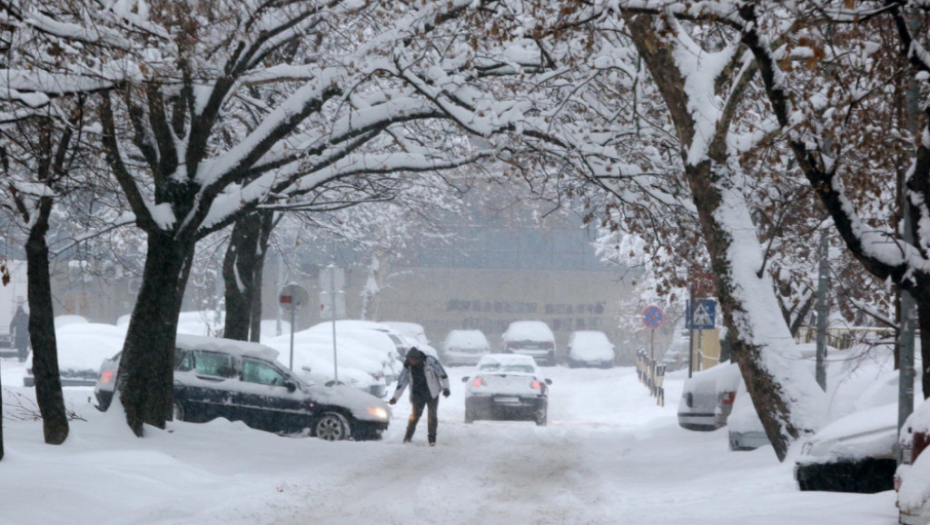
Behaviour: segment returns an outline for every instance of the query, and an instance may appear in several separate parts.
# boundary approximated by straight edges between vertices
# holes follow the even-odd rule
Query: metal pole
[[[276,289],[280,290],[284,287],[283,270],[283,255],[277,252],[277,282]],[[282,333],[282,309],[279,303],[276,312],[276,336],[280,336]]]
[[[703,339],[703,326],[702,324],[698,331],[698,340],[697,347],[698,345],[697,364],[698,371],[703,370],[703,349],[702,345]]]
[[[655,372],[656,368],[655,363],[655,357],[654,338],[655,330],[654,327],[651,331],[651,341],[650,374],[651,379],[650,384],[650,391],[651,395],[655,395]]]
[[[336,324],[337,314],[337,300],[335,288],[335,265],[330,266],[331,287],[332,321],[332,334],[333,344],[334,366],[334,378],[336,383],[338,384],[338,377],[337,344],[336,340],[337,336]]]
[[[816,382],[826,392],[826,381],[825,360],[827,349],[826,343],[829,312],[829,304],[827,298],[829,291],[828,232],[824,229],[821,233],[820,248],[821,252],[819,266],[817,309],[816,360]]]
[[[293,370],[294,341],[295,323],[295,319],[296,305],[292,303],[290,308],[291,314],[290,325],[291,323],[290,340],[290,354],[289,369]]]
[[[900,327],[898,344],[899,356],[899,396],[898,429],[899,436],[907,417],[913,412],[914,380],[916,373],[914,369],[914,338],[913,313],[915,302],[910,292],[905,289],[900,289]],[[912,75],[907,95],[907,125],[913,136],[917,136],[918,131],[919,99],[920,95],[918,82]],[[913,225],[907,197],[907,181],[910,170],[900,185],[900,202],[904,225],[903,242],[911,247],[914,243]],[[920,30],[920,19],[912,15],[909,24],[912,31]],[[898,463],[903,462],[902,451],[898,452]]]
[[[693,323],[694,311],[693,313],[694,305],[694,284],[692,282],[689,288],[689,300],[687,310],[686,308],[687,314],[686,325],[689,331],[689,345],[688,368],[688,378],[692,378],[693,364],[694,336]]]

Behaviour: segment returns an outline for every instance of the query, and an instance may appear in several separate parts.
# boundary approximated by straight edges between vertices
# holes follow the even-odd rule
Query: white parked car
[[[401,335],[406,341],[408,345],[416,347],[425,353],[438,359],[438,353],[429,340],[422,325],[410,322],[388,321],[383,321],[378,323]]]
[[[567,345],[568,363],[570,367],[587,367],[612,368],[614,363],[615,349],[603,332],[597,331],[576,331],[571,334]]]
[[[555,365],[556,359],[556,346],[554,334],[545,322],[529,320],[527,321],[516,321],[511,323],[502,335],[501,352],[524,355],[532,357],[540,364]]]
[[[676,330],[674,338],[662,358],[662,362],[666,367],[666,372],[669,372],[682,369],[687,369],[689,362],[689,349],[691,342],[689,331],[686,329]]]
[[[355,387],[379,397],[384,397],[387,393],[388,379],[392,379],[395,374],[393,369],[394,359],[387,354],[369,346],[347,335],[340,337],[337,333],[335,362],[338,363],[338,379],[340,383]],[[309,383],[321,385],[328,385],[336,379],[332,334],[305,330],[294,334],[293,372]],[[263,343],[277,350],[283,363],[290,366],[290,334],[263,339]]]
[[[416,346],[416,342],[395,329],[384,323],[369,321],[344,319],[336,321],[337,336],[344,331],[359,339],[363,339],[370,345],[386,351],[393,350],[398,360],[403,358],[409,348]],[[332,321],[316,324],[310,330],[332,333]],[[420,349],[425,353],[439,359],[434,348],[428,346]],[[373,331],[377,335],[370,335]],[[389,345],[384,341],[390,341]]]
[[[451,330],[443,342],[442,347],[442,361],[446,366],[465,365],[476,365],[482,357],[490,353],[490,346],[484,334],[479,330]]]
[[[64,322],[56,330],[56,339],[58,351],[58,362],[62,386],[94,386],[97,381],[99,367],[104,360],[121,351],[125,339],[126,331],[125,327],[99,323],[88,323],[85,318],[83,322]],[[30,387],[36,384],[32,372],[33,356],[31,352],[25,363],[26,371],[24,386]],[[75,316],[69,316],[68,321],[74,321]]]
[[[725,426],[731,411],[741,379],[741,375],[737,364],[727,362],[713,367],[707,370],[694,373],[692,377],[685,381],[677,415],[679,424],[682,428],[698,431],[711,431]]]
[[[923,401],[907,419],[902,427],[899,443],[903,463],[897,469],[894,480],[894,485],[897,492],[897,502],[899,510],[899,523],[906,525],[930,525],[930,453],[925,453],[930,441],[930,402]]]
[[[727,425],[729,437],[729,448],[733,451],[747,451],[756,449],[771,444],[743,381],[741,380],[733,403],[732,410],[727,419]]]
[[[475,375],[463,377],[462,381],[468,384],[465,403],[465,424],[481,419],[504,420],[524,420],[535,421],[538,426],[545,426],[547,422],[548,396],[548,385],[552,384],[552,380],[544,379],[534,359],[528,356],[508,354],[489,354],[481,358],[477,365]]]

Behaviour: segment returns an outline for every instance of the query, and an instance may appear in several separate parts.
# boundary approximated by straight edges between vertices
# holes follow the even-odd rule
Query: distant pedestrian
[[[22,306],[18,306],[16,312],[11,320],[10,327],[11,342],[18,352],[19,361],[23,362],[27,359],[30,348],[29,325],[29,315],[24,310]]]
[[[435,446],[438,423],[438,405],[440,392],[445,398],[450,396],[448,377],[444,369],[437,359],[426,354],[414,347],[406,353],[403,370],[398,379],[396,390],[389,403],[393,406],[401,396],[408,385],[411,386],[410,400],[413,408],[408,423],[404,443],[411,441],[424,408],[428,406],[428,439],[430,446]]]

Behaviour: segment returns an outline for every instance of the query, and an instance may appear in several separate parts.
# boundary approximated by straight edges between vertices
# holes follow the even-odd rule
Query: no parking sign
[[[664,321],[664,317],[662,309],[653,305],[645,308],[643,312],[643,322],[647,328],[654,330],[660,327]]]

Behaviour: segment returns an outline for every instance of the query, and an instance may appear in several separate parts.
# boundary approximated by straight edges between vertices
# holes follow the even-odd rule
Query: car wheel
[[[547,426],[547,411],[540,412],[542,413],[537,414],[536,422],[537,426]]]
[[[329,441],[336,441],[348,439],[350,436],[350,427],[348,422],[344,416],[337,412],[326,412],[314,423],[313,434],[318,438]]]
[[[474,415],[473,413],[467,410],[466,410],[464,419],[464,423],[468,424],[472,424],[475,420]]]
[[[173,408],[172,412],[173,420],[178,421],[185,421],[185,412],[183,404],[179,401],[175,400],[173,403]]]

